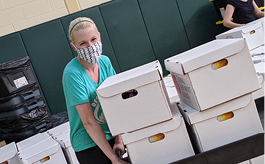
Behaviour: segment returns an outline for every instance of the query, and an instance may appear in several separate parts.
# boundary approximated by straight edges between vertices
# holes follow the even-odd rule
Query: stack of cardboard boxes
[[[257,73],[258,73],[260,82],[262,87],[263,88],[253,93],[254,98],[257,99],[263,97],[264,97],[264,65],[265,67],[264,60],[265,60],[264,53],[264,18],[261,18],[251,22],[244,26],[234,28],[218,35],[217,34],[216,39],[228,39],[241,38],[245,38],[246,42],[247,42],[254,65]]]
[[[23,164],[21,159],[20,159],[19,155],[15,142],[13,142],[9,144],[4,146],[5,147],[0,148],[0,163],[3,164],[9,164],[7,163],[14,164]]]
[[[264,133],[255,104],[252,93],[261,88],[258,77],[251,58],[249,49],[245,39],[218,39],[194,48],[190,50],[172,57],[165,60],[166,69],[170,71],[180,99],[177,103],[180,110],[187,123],[191,138],[198,152],[204,152],[236,141],[260,133]]]
[[[58,126],[41,133],[36,134],[21,141],[16,143],[12,142],[0,148],[0,164],[18,164],[22,163],[26,164],[41,163],[52,164],[56,163],[61,164],[79,164],[74,151],[71,145],[70,138],[70,132],[69,121]]]
[[[70,137],[70,130],[69,121],[67,122],[62,124],[58,126],[48,130],[45,132],[47,133],[56,141],[59,143],[63,151],[63,152],[68,164],[79,164],[79,163],[76,156],[71,144]]]
[[[194,155],[194,153],[185,125],[184,121],[175,103],[170,103],[163,79],[161,66],[158,60],[138,67],[107,78],[97,89],[97,94],[108,125],[113,136],[121,135],[123,142],[127,149],[130,159],[133,164],[151,163],[154,164],[169,163]]]
[[[54,164],[58,163],[63,164],[67,164],[67,162],[62,150],[60,144],[53,139],[48,133],[39,133],[37,134],[32,136],[28,138],[17,143],[16,144],[19,152],[19,156],[24,164],[40,164],[45,162],[47,164]]]

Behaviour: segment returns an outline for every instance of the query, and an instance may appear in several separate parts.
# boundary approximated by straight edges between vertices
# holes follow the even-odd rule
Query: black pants
[[[112,164],[112,163],[109,159],[101,150],[98,146],[94,146],[94,147],[78,152],[75,152],[77,158],[80,164]],[[115,138],[114,138],[110,140],[109,139],[109,143],[112,148],[115,143]]]

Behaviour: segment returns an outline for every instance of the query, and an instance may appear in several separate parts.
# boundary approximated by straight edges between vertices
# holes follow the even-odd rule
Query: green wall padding
[[[146,29],[139,7],[137,0],[116,0],[111,2],[100,5],[100,11],[102,15],[108,34],[120,67],[121,71],[125,71],[132,68],[145,64],[152,61],[156,60]]]
[[[60,20],[55,20],[50,22],[49,22],[21,31],[21,36],[24,43],[26,49],[31,59],[33,67],[37,75],[38,80],[41,87],[43,91],[48,105],[51,110],[52,115],[66,110],[66,107],[63,93],[62,84],[62,78],[63,70],[66,65],[73,57],[71,50],[66,37],[62,26]]]
[[[155,53],[156,58],[160,61],[161,65],[162,65],[164,74],[170,73],[165,69],[164,62],[165,59],[187,50],[190,48],[183,24],[181,19],[176,0],[138,0],[149,36]]]
[[[0,38],[0,46],[1,44],[0,53],[0,63],[2,63],[18,59],[23,58],[27,56],[27,53],[25,49],[19,33],[15,32],[17,33],[14,33],[4,36]]]
[[[215,36],[222,32],[220,27],[215,24],[219,19],[213,4],[207,0],[176,0],[178,4],[181,15],[188,38],[191,48],[195,47],[215,39]]]
[[[117,73],[120,72],[120,68],[113,50],[110,40],[108,35],[100,12],[98,7],[92,7],[72,14],[64,17],[60,18],[66,35],[68,37],[68,31],[69,25],[71,21],[78,17],[88,17],[92,19],[95,23],[99,31],[101,36],[101,40],[103,45],[103,50],[102,54],[103,54],[109,57],[115,70]],[[72,49],[71,49],[75,57],[78,54]],[[68,40],[70,45],[70,41],[68,38]]]

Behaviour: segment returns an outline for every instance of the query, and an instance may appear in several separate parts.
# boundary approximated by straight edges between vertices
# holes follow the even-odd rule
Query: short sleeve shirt
[[[256,18],[254,14],[254,11],[253,0],[247,0],[247,2],[244,2],[240,0],[228,0],[228,4],[229,4],[236,8],[235,9],[232,18],[233,16],[233,22],[241,24],[246,24],[255,20]]]
[[[108,77],[116,74],[114,69],[112,66],[110,61],[108,57],[102,54],[98,62],[99,70],[99,82],[98,84],[93,81],[79,62],[76,58],[72,59],[67,65],[64,70],[62,82],[63,83],[63,87],[66,103],[69,118],[70,128],[70,138],[73,149],[77,152],[87,149],[96,145],[89,135],[86,131],[80,118],[75,106],[79,104],[90,102],[96,121],[98,122],[106,136],[107,140],[114,138],[111,134],[107,124],[99,101],[96,92],[96,90],[104,80]]]

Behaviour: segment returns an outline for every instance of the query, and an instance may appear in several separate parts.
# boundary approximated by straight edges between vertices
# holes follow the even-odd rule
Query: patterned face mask
[[[79,49],[75,47],[77,49],[77,53],[80,57],[81,58],[86,61],[90,63],[96,64],[99,59],[101,55],[102,51],[102,44],[100,40],[99,42],[98,42],[90,47]]]

